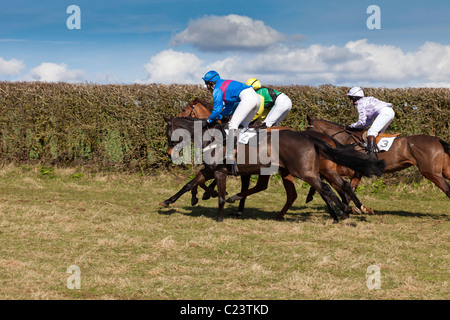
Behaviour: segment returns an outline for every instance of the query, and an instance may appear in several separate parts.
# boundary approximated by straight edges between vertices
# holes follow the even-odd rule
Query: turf
[[[217,199],[202,201],[195,207],[190,206],[190,195],[186,194],[169,208],[162,208],[157,204],[178,191],[192,172],[174,173],[166,172],[154,175],[85,172],[81,169],[65,169],[10,165],[0,168],[0,299],[294,299],[449,299],[449,235],[450,201],[441,191],[425,180],[413,185],[386,186],[378,180],[365,180],[357,193],[362,202],[375,210],[376,216],[354,216],[333,225],[321,198],[305,205],[307,188],[301,181],[296,184],[299,196],[283,222],[272,220],[284,204],[285,195],[281,181],[272,178],[267,191],[249,197],[244,217],[232,217],[238,204],[227,204],[223,223],[216,223]],[[81,289],[69,289],[67,268],[73,265],[80,267]],[[367,287],[369,266],[379,267],[380,290]],[[228,191],[230,195],[239,191],[239,179],[229,178]]]

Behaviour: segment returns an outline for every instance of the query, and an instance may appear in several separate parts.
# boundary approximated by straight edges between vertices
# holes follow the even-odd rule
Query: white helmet
[[[346,94],[349,96],[356,97],[360,97],[360,98],[364,97],[364,93],[362,89],[359,87],[355,87],[351,88],[349,92]]]

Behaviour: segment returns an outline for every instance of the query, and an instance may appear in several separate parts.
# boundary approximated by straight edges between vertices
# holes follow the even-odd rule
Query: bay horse
[[[421,174],[432,182],[445,193],[448,198],[450,198],[450,185],[446,180],[450,180],[450,145],[438,137],[421,134],[420,135],[402,136],[397,137],[388,151],[373,153],[376,158],[384,160],[386,164],[385,172],[388,173],[399,171],[407,168],[411,166],[417,166]],[[316,119],[312,117],[308,117],[308,129],[327,134],[343,144],[352,143],[357,145],[362,144],[364,129],[346,129],[345,126],[325,120]],[[358,175],[353,175],[351,181],[352,190],[355,190],[362,178]]]
[[[343,204],[327,184],[323,183],[319,176],[319,153],[339,164],[349,167],[365,176],[381,175],[384,170],[384,162],[352,149],[335,149],[325,142],[312,135],[288,130],[277,130],[279,137],[279,143],[271,144],[273,132],[268,132],[266,144],[261,143],[255,147],[247,145],[238,144],[238,158],[240,152],[244,152],[244,162],[237,164],[239,175],[259,174],[261,169],[268,166],[262,163],[258,156],[255,163],[249,161],[249,154],[254,151],[258,155],[265,154],[269,155],[278,154],[275,165],[280,168],[280,173],[284,178],[289,174],[303,180],[315,188],[323,198],[334,222],[338,222],[338,215],[343,216],[342,210]],[[212,163],[204,166],[209,169],[205,173],[213,171],[214,177],[217,181],[218,191],[219,212],[216,221],[223,221],[223,210],[225,202],[226,180],[228,173],[227,165],[220,162]],[[189,131],[190,135],[194,138],[194,121],[199,120],[191,117],[185,118],[170,118],[166,132],[170,147],[172,131],[176,128],[182,128]],[[288,196],[288,200],[283,209],[277,217],[282,219],[284,214],[292,204]],[[285,189],[291,194],[296,191],[289,186],[292,182],[287,182],[288,187]],[[205,147],[212,142],[203,141],[201,146]],[[215,127],[219,126],[222,130],[222,124],[216,124]],[[202,134],[208,129],[203,128]],[[339,208],[334,208],[335,203]]]
[[[319,168],[321,177],[330,183],[333,188],[338,192],[341,197],[343,205],[344,206],[340,209],[346,213],[359,214],[363,213],[370,214],[374,214],[374,211],[369,207],[362,204],[346,180],[342,179],[341,175],[337,171],[338,165],[327,158],[320,157]],[[214,189],[216,185],[216,179],[207,187],[205,182],[213,177],[210,173],[206,172],[204,168],[197,173],[195,178],[182,187],[180,191],[168,199],[160,203],[161,206],[167,207],[179,199],[186,192],[191,191],[191,206],[198,204],[197,191],[199,185],[206,191],[201,199],[206,200],[211,197],[217,197],[217,193]],[[257,183],[253,188],[249,189],[251,175],[241,175],[241,192],[227,199],[227,202],[232,203],[240,199],[238,209],[235,215],[240,217],[243,213],[245,206],[246,197],[255,193],[263,191],[267,189],[270,176],[264,175],[259,175]],[[196,98],[185,106],[177,117],[197,117],[203,119],[208,118],[214,106],[202,99]],[[334,140],[327,135],[315,132],[309,132],[309,134],[313,134],[320,139],[325,141],[333,147],[337,147],[338,142]],[[283,177],[283,184],[292,188],[294,180],[293,176],[289,174]],[[277,130],[292,130],[291,128],[285,127],[277,127]],[[340,166],[341,170],[347,170],[353,174],[354,170]],[[307,203],[312,200],[312,194],[307,197]],[[356,207],[349,207],[350,201],[353,201]],[[288,196],[288,200],[293,202],[296,199]],[[171,148],[169,143],[169,156],[171,152]],[[169,120],[165,118],[166,121],[169,125]]]
[[[320,157],[319,168],[322,178],[329,182],[334,189],[338,192],[343,202],[345,212],[350,212],[354,214],[362,214],[360,213],[375,214],[372,209],[362,204],[346,180],[342,179],[341,176],[337,171],[338,165],[328,159]],[[227,202],[232,203],[240,199],[238,210],[236,214],[238,216],[242,215],[245,205],[246,197],[255,193],[263,191],[267,189],[269,180],[269,176],[259,176],[256,186],[251,189],[249,189],[251,175],[241,175],[241,192],[234,196],[227,199]],[[196,98],[185,106],[178,115],[178,117],[187,117],[208,118],[212,111],[213,105],[202,99]],[[207,187],[204,183],[198,184],[206,191],[201,199],[206,200],[218,194],[213,190],[216,185],[216,179]],[[315,132],[309,132],[309,134],[313,134],[320,139],[325,141],[333,147],[337,147],[338,142],[334,140],[327,135]],[[198,203],[197,192],[197,185],[194,185],[191,190],[191,204],[194,205]],[[341,174],[353,174],[354,170],[340,166]],[[351,208],[347,207],[352,200],[356,207]],[[293,176],[289,175],[283,179],[294,180]],[[293,130],[287,127],[278,127],[278,129],[289,130]],[[307,198],[307,203],[312,200],[311,196]]]

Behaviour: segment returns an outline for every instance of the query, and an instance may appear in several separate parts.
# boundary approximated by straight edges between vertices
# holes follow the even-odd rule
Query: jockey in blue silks
[[[234,149],[237,143],[237,131],[240,125],[246,130],[248,126],[259,109],[260,105],[260,99],[252,87],[238,81],[221,79],[217,71],[211,70],[204,75],[203,79],[209,91],[212,91],[214,102],[213,110],[207,121],[209,123],[222,119],[223,116],[233,115],[228,123],[229,133],[229,137],[227,145],[227,154],[226,159],[228,164],[232,164],[232,169],[234,174],[236,173],[235,162]]]

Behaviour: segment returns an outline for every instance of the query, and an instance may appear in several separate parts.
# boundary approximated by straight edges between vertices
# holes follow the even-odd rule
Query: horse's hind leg
[[[421,160],[417,161],[417,165],[421,174],[431,181],[439,188],[450,198],[450,186],[444,177],[450,178],[450,157],[446,154],[442,153],[436,155],[432,158],[427,158],[426,157],[427,161],[423,161],[424,156],[420,154],[420,159],[418,155],[415,156]]]
[[[355,214],[360,214],[363,212],[370,214],[374,214],[372,209],[363,205],[353,190],[350,183],[346,181],[336,172],[333,172],[329,175],[325,175],[326,179],[332,186],[336,190],[337,190],[340,196],[343,200],[344,207],[343,211]],[[351,208],[348,206],[350,201],[352,200],[356,207]]]
[[[288,173],[285,173],[281,171],[280,172],[283,178],[283,183],[286,193],[287,198],[284,206],[280,212],[276,217],[275,219],[279,220],[283,219],[285,214],[289,209],[295,201],[297,197],[297,193],[294,182],[295,180],[293,176]]]
[[[312,201],[313,199],[313,197],[316,192],[316,190],[312,187],[310,187],[308,194],[306,198],[305,204],[306,203],[308,203]]]
[[[431,181],[438,187],[446,194],[449,199],[450,197],[450,185],[441,174],[437,174],[426,172],[422,172],[421,170],[422,175],[423,175],[428,179]]]
[[[320,177],[303,177],[302,179],[306,182],[317,191],[325,202],[329,210],[329,213],[334,223],[339,222],[336,211],[334,207],[335,202],[339,203],[340,201],[331,189],[331,187],[321,181]],[[338,208],[339,215],[343,215],[343,214]]]

